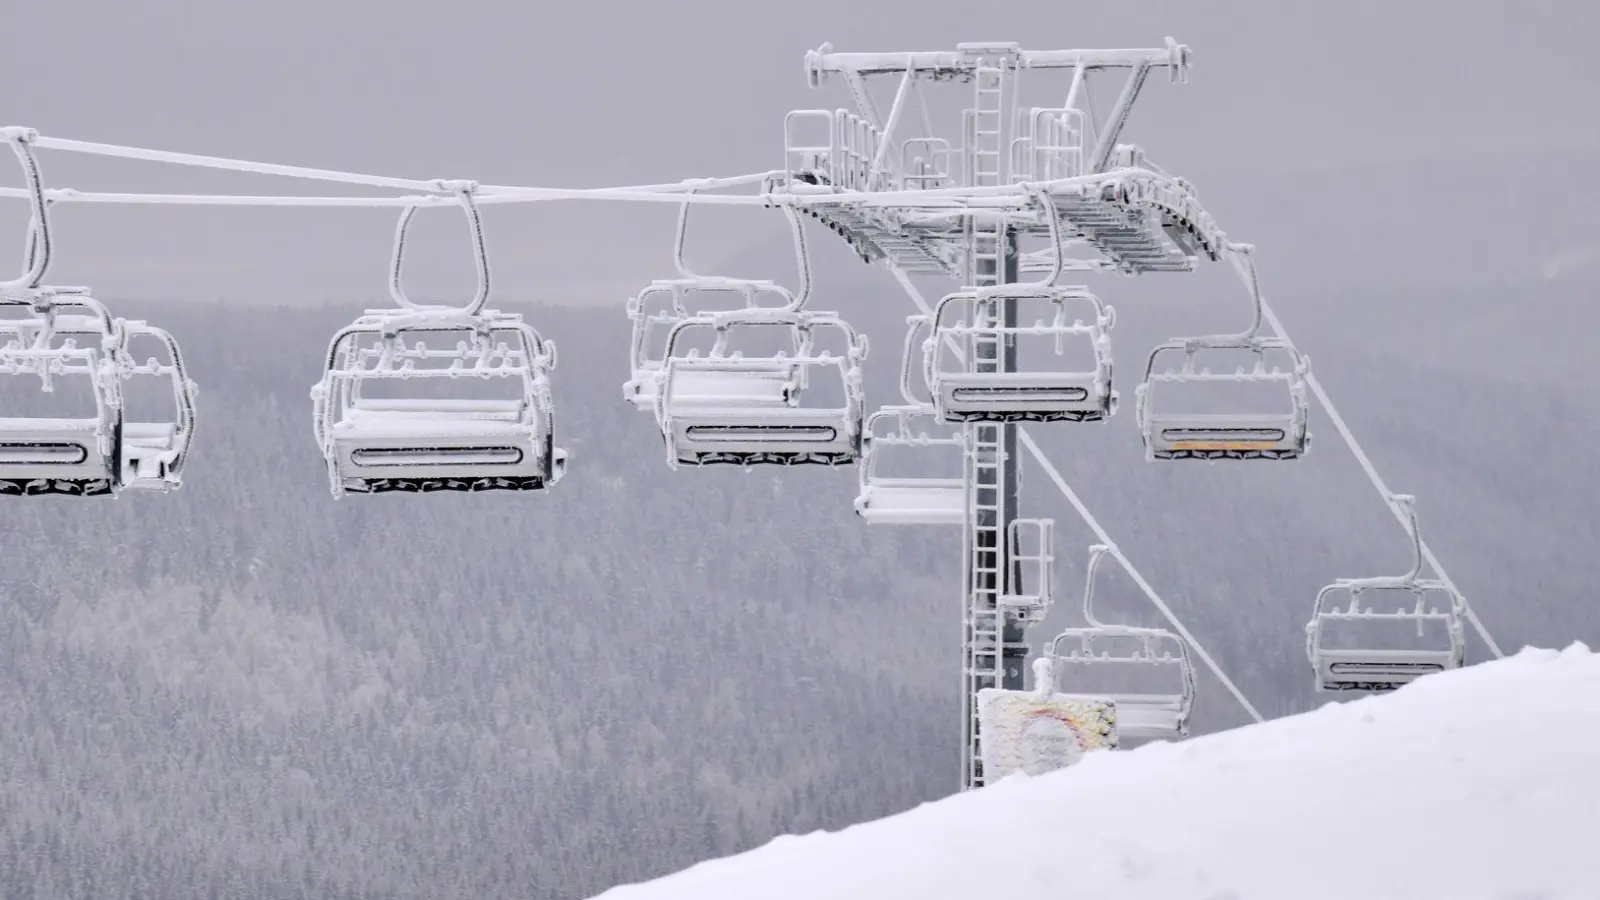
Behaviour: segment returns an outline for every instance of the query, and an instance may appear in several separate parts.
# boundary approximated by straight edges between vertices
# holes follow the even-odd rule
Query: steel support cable
[[[34,145],[43,148],[148,161],[214,168],[254,174],[273,175],[421,192],[431,198],[440,194],[437,181],[364,174],[39,136]],[[849,193],[845,195],[701,195],[688,202],[740,205],[831,205],[839,203],[874,206],[917,205],[919,200],[955,203],[983,198],[997,198],[1008,209],[1019,199],[1011,185],[987,188],[947,188],[911,191],[899,190]],[[657,202],[686,202],[676,192],[765,182],[774,172],[718,178],[696,179],[673,183],[615,188],[567,189],[498,185],[481,185],[479,202],[526,202],[539,200],[594,199]],[[332,198],[225,197],[211,195],[95,193],[65,190],[53,192],[51,199],[82,202],[183,203],[222,205],[401,206],[451,201],[447,196],[431,200],[416,198]],[[1115,172],[1026,186],[1047,189],[1071,185],[1085,186],[1122,173]],[[0,196],[26,196],[15,189],[0,189]]]

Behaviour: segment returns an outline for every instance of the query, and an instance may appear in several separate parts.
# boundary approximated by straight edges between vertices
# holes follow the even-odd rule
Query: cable
[[[1039,192],[1096,186],[1139,170],[1119,170],[1107,173],[1016,185],[817,194],[693,195],[680,197],[677,192],[757,183],[771,176],[773,172],[714,179],[698,179],[666,184],[616,188],[568,189],[499,185],[482,185],[480,203],[501,196],[526,200],[560,200],[593,199],[642,202],[707,203],[730,205],[763,205],[897,207],[965,210],[970,206],[1012,212],[1025,206],[1030,195]],[[420,192],[428,196],[439,196],[438,182],[251,161],[60,138],[38,136],[35,146],[63,151],[228,170],[256,174],[284,176]],[[392,198],[376,201],[364,198],[293,198],[247,197],[225,198],[215,195],[147,194],[107,194],[58,191],[52,199],[84,202],[272,206],[400,206],[424,204]],[[0,191],[0,196],[17,196],[8,189]]]
[[[41,136],[35,144],[42,148],[129,159],[222,169],[255,174],[274,175],[414,191],[434,192],[438,189],[429,181],[398,178],[240,160]]]
[[[79,153],[228,170],[253,174],[274,175],[412,191],[439,192],[436,182],[251,161],[77,140],[40,136],[35,143],[38,147]],[[710,189],[758,183],[772,174],[768,172],[720,178],[689,179],[665,184],[630,186],[612,189],[622,191],[669,192],[694,189]],[[545,189],[500,185],[481,185],[482,194],[503,193],[541,192]]]
[[[144,193],[109,193],[80,191],[72,189],[49,189],[45,195],[52,201],[124,204],[244,206],[375,207],[450,205],[456,201],[451,197],[438,194],[394,197],[319,197]],[[514,193],[494,193],[478,196],[479,204],[497,204],[568,200],[603,200],[681,204],[686,202],[767,207],[789,205],[789,198],[759,195],[683,195],[666,191],[642,191],[606,189],[523,188]],[[0,187],[0,197],[27,197],[26,190]]]

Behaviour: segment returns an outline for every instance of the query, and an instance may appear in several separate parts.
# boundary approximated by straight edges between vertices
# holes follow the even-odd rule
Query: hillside
[[[1112,900],[1251,900],[1276,897],[1316,900],[1584,900],[1594,896],[1594,862],[1588,827],[1600,787],[1589,749],[1600,736],[1600,707],[1571,700],[1600,691],[1600,656],[1577,643],[1562,652],[1529,649],[1503,661],[1424,679],[1400,691],[1190,741],[1086,757],[1078,766],[1039,777],[1013,776],[983,790],[930,803],[900,815],[831,833],[784,837],[739,856],[708,862],[654,882],[606,891],[596,900],[812,900],[945,900],[1002,892],[1016,900],[1070,896]]]

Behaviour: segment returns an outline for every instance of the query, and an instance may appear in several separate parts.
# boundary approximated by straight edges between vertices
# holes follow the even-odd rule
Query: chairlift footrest
[[[1156,450],[1152,452],[1153,459],[1162,460],[1195,460],[1208,461],[1231,460],[1278,460],[1283,461],[1300,459],[1304,454],[1304,449],[1254,449],[1248,450],[1226,449],[1208,449],[1204,450]]]
[[[1070,422],[1098,422],[1107,420],[1111,415],[1103,409],[1087,409],[1063,411],[1009,411],[975,410],[970,411],[946,410],[941,413],[941,419],[946,422],[957,423],[995,423],[999,424],[1024,422],[1035,423]]]
[[[0,479],[0,495],[21,496],[36,496],[52,494],[87,497],[108,495],[114,492],[113,484],[109,478],[80,479],[76,478],[44,478],[42,479]]]
[[[748,466],[755,465],[773,465],[784,466],[815,465],[833,467],[852,465],[857,461],[857,454],[849,452],[807,452],[803,453],[752,451],[748,452],[716,452],[679,455],[677,459],[680,465],[699,466],[730,465]]]
[[[374,494],[395,492],[404,493],[429,493],[446,491],[467,492],[482,492],[496,490],[521,491],[536,491],[546,489],[552,481],[542,476],[509,477],[497,476],[484,476],[468,478],[408,478],[346,479],[343,483],[345,492]]]

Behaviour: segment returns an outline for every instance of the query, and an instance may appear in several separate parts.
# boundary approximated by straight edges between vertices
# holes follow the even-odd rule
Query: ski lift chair
[[[962,469],[967,443],[963,430],[940,423],[932,406],[896,406],[882,408],[868,416],[864,427],[859,493],[854,503],[857,514],[869,524],[960,524],[966,521],[965,475]],[[895,460],[914,455],[925,459],[940,455],[946,462],[939,468],[956,472],[952,475],[887,475],[886,455]]]
[[[312,389],[314,436],[325,459],[334,496],[356,493],[513,490],[532,491],[551,487],[564,475],[567,453],[554,445],[553,410],[549,374],[555,365],[555,347],[517,315],[487,309],[491,276],[482,225],[474,198],[476,183],[439,181],[436,188],[453,193],[467,216],[477,270],[477,292],[465,307],[416,304],[407,297],[400,283],[407,231],[417,206],[406,206],[396,225],[389,288],[399,310],[371,310],[335,335],[330,344],[323,379]],[[439,397],[453,389],[468,396]]]
[[[863,424],[861,363],[867,351],[867,340],[832,313],[760,309],[734,311],[695,317],[679,322],[670,332],[656,396],[657,420],[667,444],[669,465],[759,464],[836,466],[854,463],[860,453]],[[759,332],[779,329],[794,335],[798,351],[749,356],[729,346]],[[771,370],[792,368],[784,405],[771,404],[765,385]],[[813,381],[823,377],[843,388],[839,406],[806,405],[809,396],[822,391]],[[815,349],[817,331],[838,333],[845,341],[841,354]],[[698,348],[684,349],[697,334],[714,338],[715,344],[703,356]]]
[[[628,302],[628,312],[633,325],[630,361],[632,376],[624,385],[624,397],[639,410],[656,411],[656,393],[663,380],[663,369],[667,355],[666,338],[678,324],[691,318],[741,310],[792,313],[805,308],[813,284],[802,216],[790,206],[782,209],[791,227],[801,286],[798,295],[771,281],[695,274],[685,263],[686,234],[692,202],[681,203],[675,231],[673,258],[679,278],[655,281]],[[791,406],[800,372],[791,359],[774,358],[742,368],[730,364],[716,369],[682,369],[674,384],[681,397],[697,396],[708,403],[724,402],[747,408],[778,408]],[[793,350],[798,355],[800,334],[797,330]]]
[[[24,391],[5,399],[13,405],[0,420],[0,492],[21,495],[56,493],[91,496],[113,493],[122,486],[124,435],[122,396],[117,372],[123,339],[122,324],[83,288],[54,288],[41,286],[50,264],[53,246],[49,207],[33,146],[38,134],[29,128],[0,127],[0,136],[10,144],[24,172],[31,212],[24,255],[24,272],[16,279],[0,282],[0,307],[12,314],[0,321],[0,375],[39,379],[40,394],[52,394],[51,403],[37,403],[38,395]],[[75,405],[61,396],[76,387],[84,396]]]
[[[1307,625],[1307,655],[1313,667],[1318,691],[1391,691],[1428,674],[1460,668],[1465,664],[1464,599],[1442,580],[1420,578],[1424,556],[1412,495],[1396,495],[1391,499],[1405,511],[1414,547],[1414,565],[1406,575],[1337,580],[1317,593],[1312,620]],[[1370,632],[1362,635],[1368,646],[1332,647],[1337,635],[1372,624],[1396,636],[1411,628],[1416,642],[1410,647],[1372,648]]]
[[[196,384],[187,377],[179,345],[169,333],[142,320],[117,320],[120,338],[113,359],[115,377],[125,383],[120,392],[124,400],[118,448],[118,488],[168,491],[182,486],[182,474],[194,432]],[[166,384],[172,398],[171,413],[154,422],[130,419],[128,383],[162,384]],[[156,351],[141,362],[136,354],[146,351],[147,346]]]
[[[492,311],[432,310],[370,314],[337,333],[330,346],[324,380],[313,390],[316,438],[327,462],[333,494],[357,493],[509,490],[528,491],[551,487],[565,474],[566,451],[554,446],[552,403],[548,374],[555,364],[555,348],[517,315]],[[444,384],[475,396],[443,398],[423,396],[422,384]],[[404,384],[406,396],[373,397],[368,386]]]
[[[1115,311],[1083,288],[1066,288],[1043,284],[1009,284],[953,293],[941,299],[933,314],[933,329],[924,344],[926,379],[941,417],[947,422],[1100,421],[1114,414],[1118,398],[1112,387],[1112,365],[1109,332],[1115,321]],[[1052,338],[1056,357],[1063,356],[1070,341],[1092,349],[1093,365],[1079,371],[996,371],[982,371],[982,360],[997,359],[1023,335]],[[1002,319],[1002,302],[1032,305],[1040,300],[1052,307],[1052,316],[1029,325],[1006,325]],[[1092,313],[1088,321],[1069,315],[1068,304],[1085,304]],[[954,359],[946,339],[952,337],[965,355],[960,363]]]
[[[1255,314],[1250,327],[1240,334],[1174,339],[1156,346],[1149,358],[1143,382],[1136,388],[1136,414],[1148,460],[1251,460],[1258,459],[1291,460],[1302,458],[1309,449],[1307,382],[1310,361],[1285,339],[1259,336],[1264,312],[1249,245],[1230,245],[1230,258],[1250,289]],[[1182,388],[1177,386],[1269,384],[1281,384],[1289,404],[1283,409],[1265,412],[1225,413],[1166,411],[1174,387],[1179,396],[1201,397],[1207,389]],[[1212,371],[1203,360],[1217,352],[1249,353],[1251,367],[1235,366],[1234,371]],[[1178,367],[1158,370],[1158,364],[1174,357],[1182,358]],[[1288,368],[1268,364],[1268,356],[1288,361]]]
[[[1084,610],[1087,627],[1063,629],[1048,647],[1057,692],[1073,696],[1110,699],[1115,703],[1118,733],[1126,739],[1177,739],[1186,736],[1196,690],[1195,675],[1185,640],[1166,629],[1106,624],[1099,621],[1092,610],[1095,578],[1101,560],[1111,549],[1105,545],[1091,546],[1085,581]],[[1160,692],[1116,690],[1112,673],[1127,673],[1137,670],[1165,670],[1171,673],[1171,690]],[[1109,683],[1113,690],[1102,690],[1100,685]]]
[[[0,418],[0,492],[15,495],[60,494],[94,497],[113,493],[118,487],[118,448],[121,443],[122,403],[113,363],[118,338],[117,324],[101,304],[87,297],[56,296],[46,288],[8,294],[3,299],[6,309],[24,313],[0,322],[0,375],[16,385],[15,378],[38,379],[39,393],[53,396],[41,404],[29,392],[10,393],[8,405],[17,404]],[[61,307],[78,307],[88,314],[60,314]]]
[[[1136,390],[1136,413],[1148,460],[1197,459],[1201,460],[1298,459],[1307,453],[1310,441],[1305,380],[1309,362],[1289,343],[1280,339],[1253,338],[1241,343],[1220,339],[1197,338],[1172,340],[1157,346],[1150,356],[1144,381]],[[1241,413],[1170,412],[1157,407],[1157,385],[1196,385],[1221,382],[1258,383],[1282,381],[1289,399],[1288,408],[1280,411]],[[1197,357],[1211,350],[1248,350],[1255,357],[1252,369],[1237,368],[1232,372],[1214,372],[1197,363]],[[1280,351],[1292,359],[1289,369],[1266,366],[1266,355]],[[1183,362],[1177,370],[1157,371],[1158,362],[1181,353]]]
[[[700,307],[724,305],[709,302],[711,298],[741,300],[745,309],[794,309],[795,297],[774,282],[699,276],[692,278],[655,281],[628,301],[627,310],[633,326],[630,353],[631,377],[624,385],[624,397],[641,411],[654,412],[656,391],[665,356],[665,337],[677,323],[696,316],[716,311]],[[732,396],[737,385],[744,393],[741,403],[771,406],[787,406],[796,372],[793,364],[783,364],[752,370],[753,374],[730,381],[730,372],[696,372],[679,381],[679,390],[709,397]],[[774,297],[782,303],[763,302]]]

